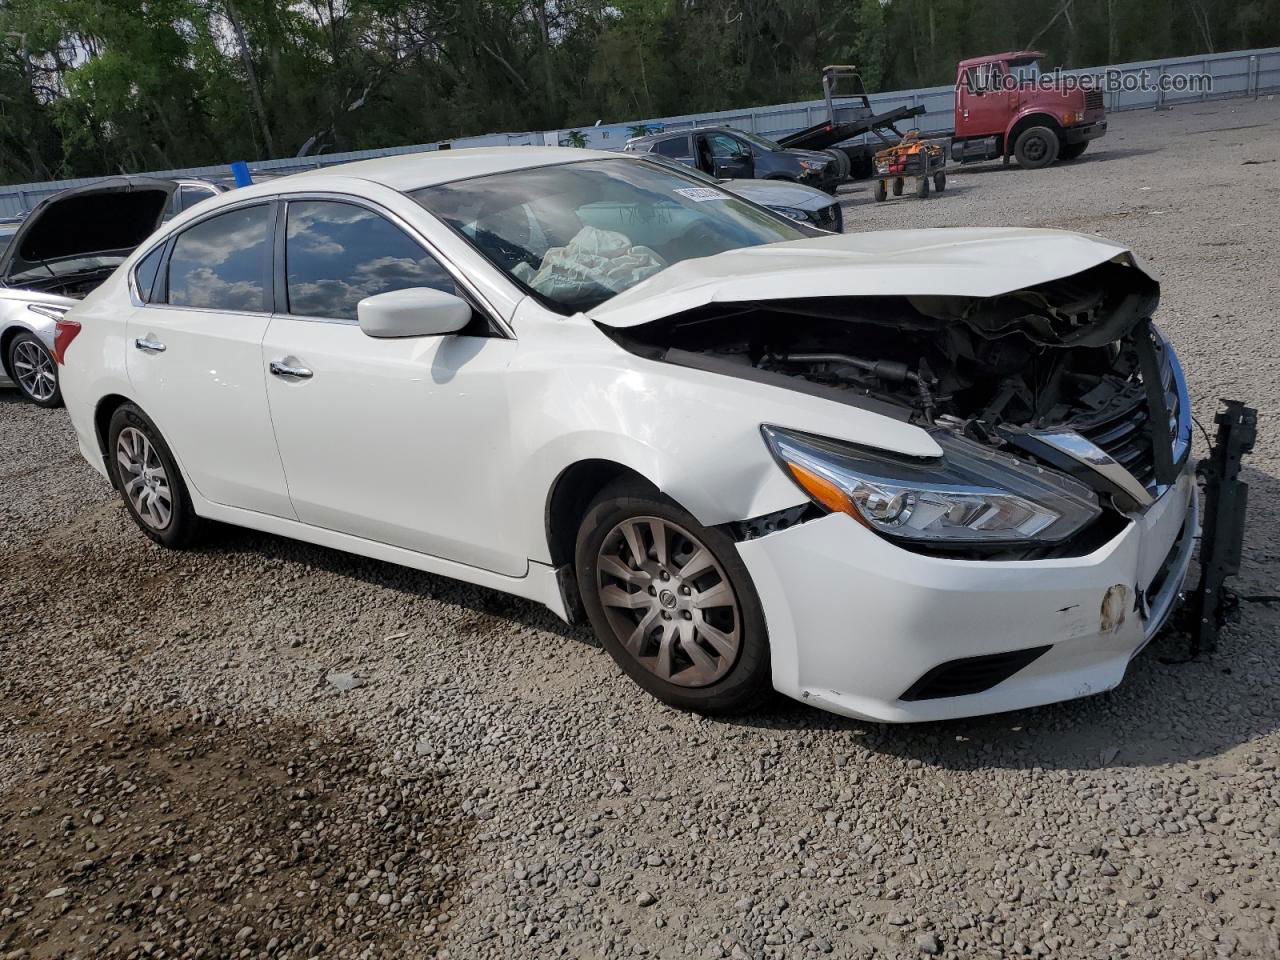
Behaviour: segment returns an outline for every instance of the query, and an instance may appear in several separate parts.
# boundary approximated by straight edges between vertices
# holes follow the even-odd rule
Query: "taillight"
[[[63,318],[57,320],[55,326],[54,341],[52,353],[56,363],[60,365],[64,364],[65,351],[81,330],[81,325],[78,321]]]

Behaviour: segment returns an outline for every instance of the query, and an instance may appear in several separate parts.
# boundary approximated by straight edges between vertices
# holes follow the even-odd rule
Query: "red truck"
[[[964,163],[1013,158],[1024,168],[1037,169],[1061,160],[1074,160],[1084,152],[1089,142],[1106,134],[1107,125],[1103,91],[1076,84],[1057,74],[1041,74],[1039,67],[1042,52],[1024,50],[968,59],[958,65],[954,114],[955,124],[951,150],[953,162]]]

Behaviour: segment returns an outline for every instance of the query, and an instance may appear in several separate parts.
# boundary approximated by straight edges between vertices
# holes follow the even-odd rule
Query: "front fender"
[[[1063,125],[1063,118],[1046,109],[1041,104],[1033,107],[1026,108],[1017,113],[1007,125],[1004,132],[1005,153],[1012,153],[1013,145],[1012,140],[1013,132],[1018,125],[1029,118],[1043,118],[1044,124],[1060,130]]]
[[[520,465],[520,509],[516,512],[533,560],[548,561],[544,510],[551,487],[567,468],[583,460],[610,460],[639,473],[708,527],[759,516],[805,503],[805,495],[776,464],[759,430],[768,423],[921,456],[937,455],[937,445],[918,427],[861,408],[746,379],[651,360],[628,353],[584,317],[550,319],[536,314],[516,318],[522,346],[510,371],[515,462]]]

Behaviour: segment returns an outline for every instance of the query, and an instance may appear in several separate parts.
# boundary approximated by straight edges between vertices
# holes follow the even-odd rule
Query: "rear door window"
[[[356,304],[366,297],[405,288],[428,287],[457,295],[458,290],[450,274],[421,245],[384,217],[362,206],[339,201],[290,201],[287,216],[286,262],[288,313],[296,316],[356,321]]]
[[[168,268],[168,303],[177,306],[233,311],[268,311],[271,241],[273,219],[271,204],[260,204],[227,212],[202,221],[183,231],[175,241]]]
[[[690,141],[689,136],[670,138],[656,142],[652,152],[663,156],[676,158],[691,156]]]

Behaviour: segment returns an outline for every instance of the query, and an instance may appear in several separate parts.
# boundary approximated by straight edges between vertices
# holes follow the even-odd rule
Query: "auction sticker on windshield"
[[[727,195],[717,190],[707,187],[689,187],[687,188],[676,188],[675,192],[687,198],[697,202],[726,199]]]

